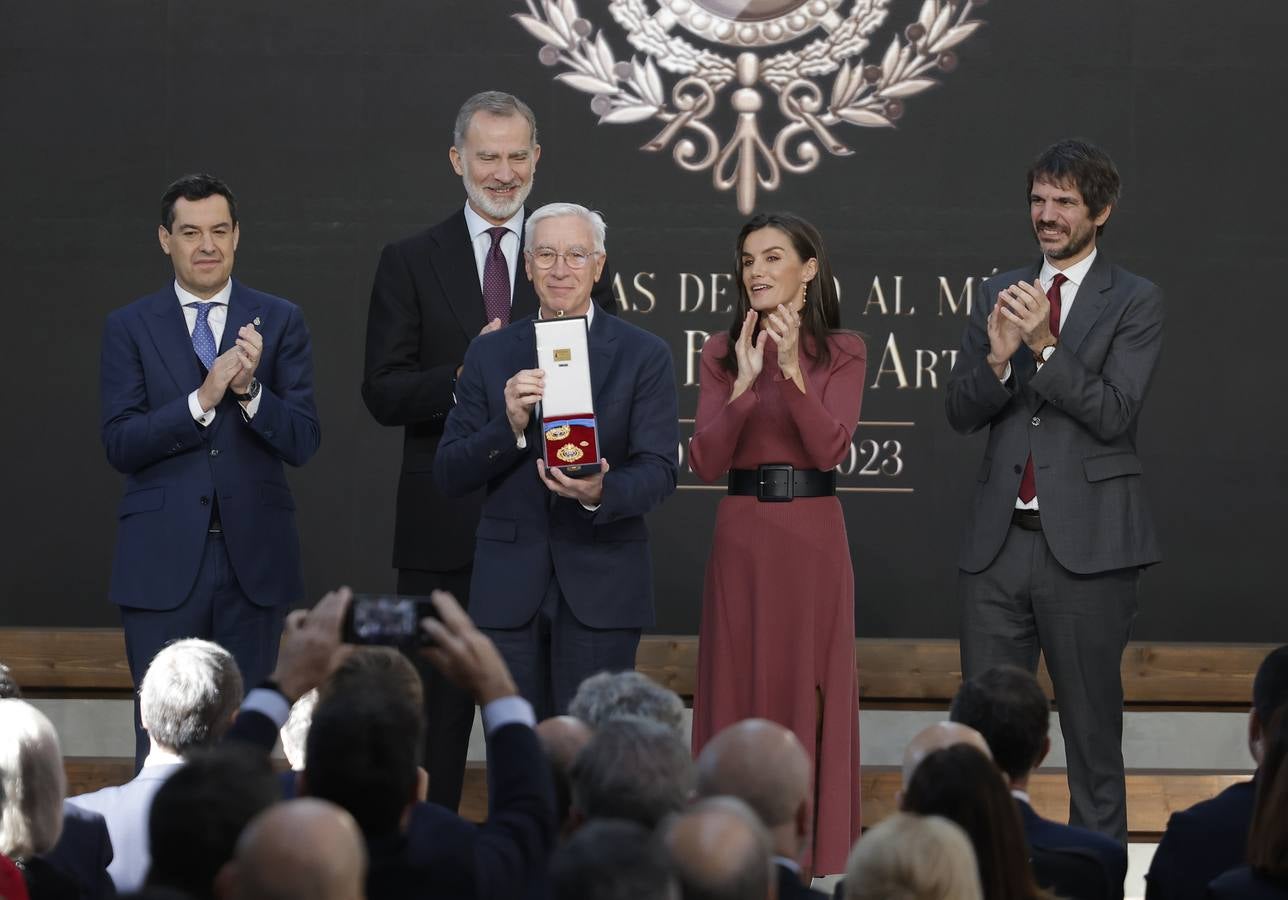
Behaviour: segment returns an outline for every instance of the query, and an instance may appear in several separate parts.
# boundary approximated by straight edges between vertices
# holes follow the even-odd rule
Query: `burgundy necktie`
[[[1052,336],[1058,338],[1060,330],[1061,301],[1061,285],[1069,279],[1062,273],[1058,273],[1053,277],[1051,285],[1047,292],[1047,296],[1050,306],[1049,325]],[[1033,457],[1029,454],[1019,487],[1019,499],[1023,502],[1028,503],[1036,497],[1036,484]]]
[[[509,324],[511,308],[510,281],[507,262],[501,248],[501,238],[509,232],[507,228],[499,226],[488,229],[492,242],[485,261],[483,279],[484,311],[488,322],[498,318],[503,326]]]

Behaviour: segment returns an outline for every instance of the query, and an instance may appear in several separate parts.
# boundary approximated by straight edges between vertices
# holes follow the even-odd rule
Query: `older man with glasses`
[[[594,672],[632,669],[641,630],[653,624],[652,569],[644,516],[675,490],[678,466],[677,397],[670,350],[660,338],[595,309],[590,293],[605,264],[605,225],[600,215],[576,204],[558,203],[539,208],[525,223],[524,269],[539,299],[538,318],[587,317],[590,371],[600,462],[587,473],[547,468],[539,451],[538,408],[545,390],[545,374],[537,365],[534,321],[530,318],[476,339],[468,350],[434,465],[435,485],[449,497],[486,487],[471,584],[471,616],[499,647],[524,696],[532,702],[539,720],[564,712],[579,683]]]

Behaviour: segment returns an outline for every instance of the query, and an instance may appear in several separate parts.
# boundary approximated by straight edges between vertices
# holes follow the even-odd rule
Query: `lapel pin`
[[[257,316],[253,320],[253,324],[258,328],[261,324],[261,318]]]

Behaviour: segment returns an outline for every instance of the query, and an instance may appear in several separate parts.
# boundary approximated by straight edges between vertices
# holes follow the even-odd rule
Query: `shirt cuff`
[[[519,696],[515,695],[496,699],[484,706],[481,713],[486,737],[490,738],[498,729],[511,724],[522,724],[535,728],[536,721],[533,708],[528,701]]]
[[[593,505],[588,505],[584,503],[581,503],[582,508],[589,512],[596,512],[602,505],[602,503]]]
[[[517,449],[522,450],[528,449],[527,448],[526,434],[520,433],[515,435]]]
[[[266,688],[254,688],[246,697],[240,707],[243,712],[250,711],[257,712],[269,718],[279,730],[286,722],[290,715],[291,705],[285,696],[278,691]]]
[[[260,389],[256,393],[254,398],[249,402],[242,405],[242,410],[245,417],[248,420],[252,419],[257,413],[264,390],[261,382]]]
[[[1006,368],[1000,377],[1000,382],[1004,384],[1011,379],[1012,371],[1011,365],[1008,361]]]
[[[188,404],[191,415],[195,422],[202,426],[207,426],[215,419],[216,413],[214,409],[207,411],[203,410],[198,399],[198,390],[193,390],[188,397]]]

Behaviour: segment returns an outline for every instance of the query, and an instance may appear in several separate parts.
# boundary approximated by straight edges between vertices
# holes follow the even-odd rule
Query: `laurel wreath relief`
[[[714,187],[723,192],[734,188],[739,210],[746,215],[754,209],[757,189],[776,190],[783,172],[803,174],[814,169],[822,157],[820,145],[836,157],[854,152],[834,133],[838,126],[892,127],[903,114],[905,100],[938,84],[934,76],[955,70],[958,60],[954,49],[985,23],[970,15],[987,0],[924,0],[917,19],[895,34],[877,63],[863,62],[873,34],[886,22],[890,0],[855,0],[848,17],[822,26],[827,34],[801,47],[763,57],[746,50],[733,59],[670,33],[677,20],[664,9],[651,14],[644,0],[609,0],[608,9],[638,54],[619,62],[603,32],[580,14],[575,0],[525,0],[529,12],[513,16],[542,45],[537,56],[544,65],[566,67],[555,79],[592,96],[590,106],[601,124],[625,124],[659,120],[664,127],[642,148],[656,153],[670,147],[678,166],[693,173],[711,169]],[[732,137],[724,141],[707,121],[724,87],[737,82],[729,101],[738,118]],[[769,141],[762,132],[759,119],[765,99],[756,85],[764,85],[775,97],[784,123]],[[668,93],[660,69],[679,77]],[[827,94],[818,81],[831,79]]]

